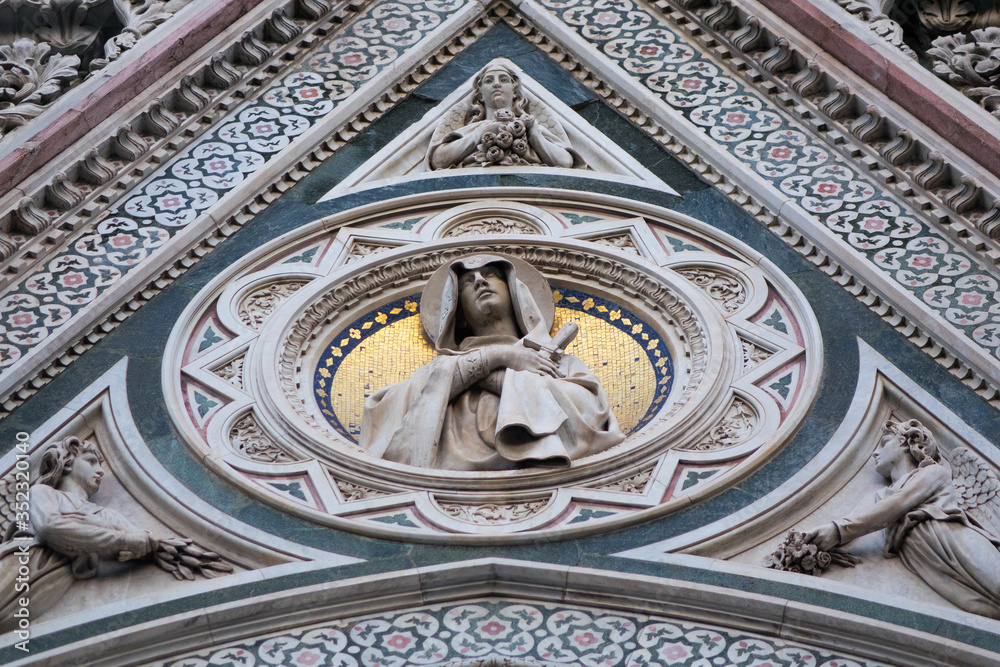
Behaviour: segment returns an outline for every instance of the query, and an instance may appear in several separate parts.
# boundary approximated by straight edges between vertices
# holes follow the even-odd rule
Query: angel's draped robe
[[[366,400],[362,426],[361,446],[377,457],[417,466],[455,470],[488,470],[507,469],[538,462],[561,464],[609,449],[624,439],[600,382],[579,359],[564,354],[558,367],[565,377],[556,378],[523,371],[505,370],[499,395],[477,383],[452,397],[456,374],[462,374],[461,366],[478,347],[487,344],[519,342],[513,337],[469,337],[462,342],[462,354],[443,354],[416,371],[410,379],[379,390]]]
[[[35,538],[28,540],[11,540],[0,545],[0,633],[17,628],[17,619],[12,616],[19,607],[19,598],[26,597],[30,600],[30,612],[34,618],[58,602],[76,580],[94,577],[97,573],[99,555],[114,555],[122,551],[140,551],[147,540],[146,532],[138,529],[127,519],[115,511],[75,497],[45,484],[31,486],[29,515]],[[21,566],[28,568],[28,590],[16,590]]]
[[[940,464],[932,464],[915,470],[886,489],[883,498],[867,511],[853,517],[835,522],[842,542],[882,529],[886,529],[885,553],[887,557],[898,555],[906,567],[918,576],[937,593],[963,610],[994,618],[1000,618],[1000,542],[972,521],[960,506],[950,471]]]

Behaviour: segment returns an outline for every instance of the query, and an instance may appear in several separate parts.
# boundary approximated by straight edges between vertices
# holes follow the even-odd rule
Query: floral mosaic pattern
[[[228,119],[154,175],[95,228],[80,236],[41,270],[29,275],[0,298],[0,373],[4,373],[42,341],[51,336],[108,288],[122,281],[130,271],[156,253],[157,249],[274,157],[372,77],[393,63],[406,48],[418,42],[465,4],[460,0],[400,0],[376,5],[314,52],[306,66],[288,75],[254,101],[235,111]]]
[[[613,61],[776,188],[822,220],[829,229],[984,350],[1000,359],[1000,284],[977,261],[936,232],[849,163],[815,142],[779,109],[724,73],[643,5],[632,0],[540,0],[542,4]],[[0,296],[0,375],[6,372],[141,263],[148,261],[168,240],[292,143],[297,137],[438,27],[465,4],[458,0],[400,0],[376,4],[314,51],[306,63],[240,109],[154,175],[95,227],[81,232],[60,254]]]
[[[721,69],[684,42],[681,35],[669,29],[661,18],[633,0],[540,0],[542,4],[594,46],[731,153],[806,210],[816,215],[827,227],[971,339],[1000,359],[1000,293],[997,280],[962,250],[938,234],[849,163],[831,152],[800,130],[773,105],[723,73]]]
[[[476,664],[483,659],[516,659],[518,664],[567,665],[593,667],[712,667],[718,665],[738,667],[877,667],[875,663],[771,638],[653,617],[581,608],[494,600],[481,600],[458,605],[438,606],[347,621],[275,635],[200,653],[169,663],[169,667],[254,667],[258,665],[335,665],[339,667],[390,667]]]

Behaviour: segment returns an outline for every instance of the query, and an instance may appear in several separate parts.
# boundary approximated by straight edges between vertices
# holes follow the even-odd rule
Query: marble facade
[[[925,17],[826,2],[535,0],[209,1],[131,4],[133,14],[94,13],[61,42],[51,37],[62,16],[35,0],[0,18],[0,55],[7,76],[0,113],[0,388],[4,555],[15,568],[19,540],[29,533],[58,556],[83,557],[28,510],[50,442],[93,442],[104,480],[85,497],[151,538],[148,555],[119,548],[87,552],[96,565],[52,604],[12,601],[11,632],[0,637],[0,661],[13,664],[314,665],[821,665],[1000,664],[998,614],[939,593],[916,569],[882,556],[885,537],[849,533],[850,564],[768,569],[764,562],[788,534],[871,514],[887,484],[875,453],[883,423],[917,420],[932,433],[944,463],[962,472],[951,492],[979,500],[961,508],[989,533],[1000,459],[1000,169],[989,71],[978,88],[912,58],[989,40],[990,17],[946,30]],[[564,349],[594,374],[623,437],[558,465],[512,465],[502,470],[424,465],[364,448],[365,404],[386,387],[422,373],[440,353],[467,352],[429,343],[423,332],[442,309],[421,298],[439,268],[478,254],[528,263],[541,276],[532,298],[553,325],[532,342],[557,363],[564,350],[545,347],[565,323],[581,332]],[[516,375],[494,378],[472,360],[455,372],[485,396]],[[818,528],[812,538],[824,554],[836,541]],[[21,84],[33,75],[47,81],[33,98]]]

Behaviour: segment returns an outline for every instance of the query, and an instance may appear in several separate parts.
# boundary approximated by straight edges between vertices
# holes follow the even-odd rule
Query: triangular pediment
[[[387,145],[320,199],[325,201],[350,191],[385,186],[402,180],[443,177],[489,172],[539,172],[599,178],[649,187],[672,194],[677,192],[515,64],[505,58],[496,58],[468,79],[406,131]],[[474,104],[475,82],[481,73],[498,66],[512,71],[520,81],[524,99],[520,113],[527,114],[572,155],[572,167],[544,164],[544,158],[534,164],[521,160],[510,148],[506,152],[513,158],[483,167],[484,158],[477,165],[472,157],[447,168],[435,168],[428,156],[431,147],[461,132],[473,132],[469,128],[475,121],[467,122]],[[479,152],[485,154],[485,146],[479,143]]]

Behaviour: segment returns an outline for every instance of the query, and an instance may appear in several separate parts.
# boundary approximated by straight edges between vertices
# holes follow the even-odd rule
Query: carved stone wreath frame
[[[822,360],[819,328],[802,294],[770,262],[746,246],[693,219],[664,209],[604,195],[553,190],[500,188],[481,193],[453,191],[405,197],[356,209],[306,225],[247,256],[207,285],[179,319],[164,355],[163,389],[174,423],[186,444],[215,471],[263,501],[313,521],[375,536],[429,542],[510,542],[593,533],[675,511],[741,480],[787,442],[806,413],[818,388]],[[319,412],[311,381],[324,347],[360,317],[404,297],[415,297],[433,270],[456,256],[476,252],[508,253],[534,263],[557,288],[577,289],[628,309],[651,327],[674,360],[674,384],[653,417],[618,447],[560,469],[472,472],[430,470],[375,459],[334,431]],[[477,212],[527,222],[538,233],[441,237]]]

